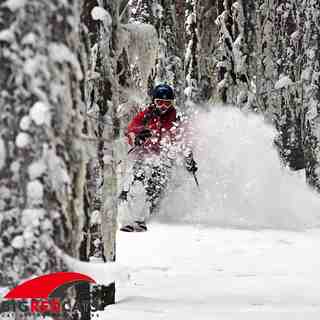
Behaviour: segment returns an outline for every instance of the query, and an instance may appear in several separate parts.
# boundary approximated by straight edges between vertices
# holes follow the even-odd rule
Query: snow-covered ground
[[[320,245],[320,230],[316,229],[304,232],[263,230],[257,231],[232,229],[206,228],[191,226],[152,224],[147,233],[118,233],[117,259],[120,264],[130,266],[131,272],[131,282],[117,284],[117,304],[107,308],[101,319],[123,320],[128,319],[164,319],[168,320],[185,319],[230,319],[234,320],[267,319],[320,319],[320,256],[317,252]]]

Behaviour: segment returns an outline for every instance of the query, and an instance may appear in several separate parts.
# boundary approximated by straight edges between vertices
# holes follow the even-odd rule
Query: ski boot
[[[128,225],[126,225],[120,228],[120,231],[127,232],[145,232],[147,231],[147,227],[144,221],[136,221],[132,224]]]
[[[135,221],[134,224],[134,231],[137,232],[143,232],[147,231],[147,227],[145,221]]]

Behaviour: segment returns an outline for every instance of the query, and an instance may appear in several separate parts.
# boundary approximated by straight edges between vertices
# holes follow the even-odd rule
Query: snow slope
[[[193,227],[195,226],[177,226],[152,223],[147,233],[131,234],[119,233],[117,250],[118,254],[118,262],[131,268],[131,282],[127,284],[123,283],[117,286],[117,304],[106,309],[100,319],[124,320],[146,319],[150,320],[161,319],[171,320],[218,319],[243,320],[270,319],[320,319],[320,297],[319,293],[320,283],[320,256],[314,253],[320,245],[320,230],[300,232],[274,230],[262,231]]]

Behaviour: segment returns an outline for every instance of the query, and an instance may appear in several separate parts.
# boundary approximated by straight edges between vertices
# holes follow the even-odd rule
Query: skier
[[[169,180],[170,174],[170,170],[175,160],[175,156],[171,148],[176,142],[176,133],[179,127],[176,110],[173,104],[174,100],[174,91],[168,84],[160,84],[153,89],[152,96],[152,103],[144,110],[136,115],[128,125],[126,134],[130,148],[129,153],[132,161],[132,165],[128,171],[127,178],[119,198],[127,207],[127,213],[120,229],[121,231],[132,232],[136,232],[147,231],[146,220],[150,214],[154,212],[157,207]],[[193,158],[191,150],[184,150],[185,167],[189,172],[194,173],[197,171],[197,165]]]

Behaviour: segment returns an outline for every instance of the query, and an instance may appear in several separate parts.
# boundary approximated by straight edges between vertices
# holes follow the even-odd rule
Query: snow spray
[[[197,191],[191,175],[180,167],[173,175],[171,190],[163,201],[159,214],[153,218],[162,222],[183,224],[194,223],[209,226],[244,228],[302,229],[319,226],[320,222],[320,195],[307,186],[305,180],[282,166],[277,151],[274,146],[274,139],[276,135],[276,130],[265,122],[262,116],[245,113],[235,107],[213,106],[210,112],[200,112],[195,119],[194,157],[198,164],[199,169],[197,173],[202,192]]]

